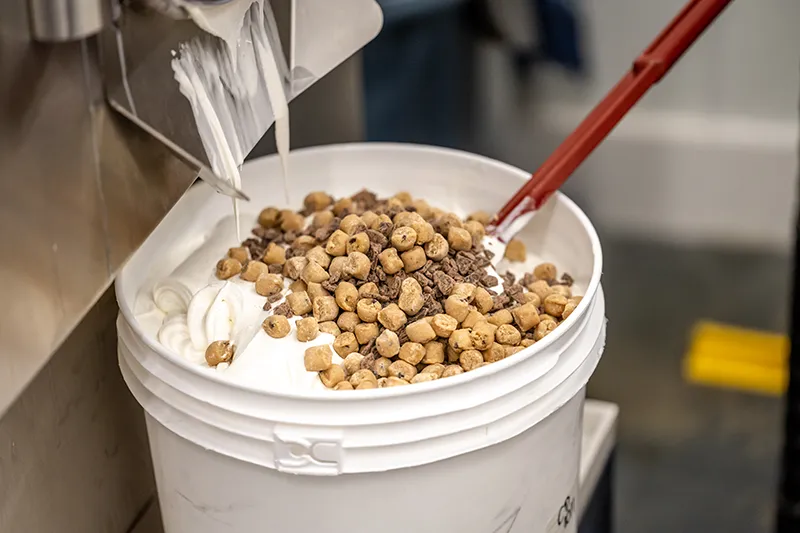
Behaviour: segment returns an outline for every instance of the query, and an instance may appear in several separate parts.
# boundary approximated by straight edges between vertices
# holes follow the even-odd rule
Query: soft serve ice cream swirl
[[[334,336],[322,332],[311,342],[301,343],[295,338],[294,327],[297,318],[291,319],[294,331],[284,339],[276,339],[268,336],[261,327],[262,321],[272,313],[263,309],[265,298],[255,293],[254,284],[236,277],[226,281],[219,281],[214,274],[214,267],[218,258],[223,257],[230,247],[234,219],[230,217],[222,220],[199,247],[167,277],[157,282],[140,296],[138,319],[143,327],[168,349],[191,363],[212,371],[220,372],[227,378],[240,384],[267,390],[293,390],[312,389],[327,390],[321,382],[317,373],[305,371],[303,359],[306,348],[323,344],[333,344]],[[212,370],[205,361],[205,352],[210,342],[229,339],[238,348],[231,365],[222,364]],[[341,358],[334,356],[335,363],[341,362]]]

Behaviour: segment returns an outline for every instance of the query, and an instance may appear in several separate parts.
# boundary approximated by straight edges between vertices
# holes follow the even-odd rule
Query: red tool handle
[[[660,81],[675,63],[728,5],[733,0],[691,0],[643,53],[635,60],[631,69],[571,134],[561,144],[506,205],[496,215],[493,228],[496,232],[506,227],[520,215],[536,210],[549,198],[608,135],[627,113],[656,82]]]

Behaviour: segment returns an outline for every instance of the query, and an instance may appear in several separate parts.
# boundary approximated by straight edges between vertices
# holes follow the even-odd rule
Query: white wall
[[[793,0],[739,0],[733,3],[660,85],[653,89],[570,181],[565,190],[582,204],[599,225],[609,230],[674,241],[761,247],[787,251],[792,242],[797,150],[797,112],[800,95],[800,2]],[[480,63],[484,99],[482,144],[492,155],[533,170],[621,76],[635,58],[681,7],[685,0],[575,0],[584,6],[586,48],[590,66],[589,80],[572,80],[555,68],[540,69],[526,86],[517,84],[501,50],[484,50]]]

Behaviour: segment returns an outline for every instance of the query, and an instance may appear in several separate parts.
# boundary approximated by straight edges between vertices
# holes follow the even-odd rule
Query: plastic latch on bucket
[[[316,432],[313,437],[303,434],[295,428],[277,426],[274,431],[275,466],[278,470],[286,473],[318,475],[341,475],[342,450],[342,432],[332,431],[322,433]]]

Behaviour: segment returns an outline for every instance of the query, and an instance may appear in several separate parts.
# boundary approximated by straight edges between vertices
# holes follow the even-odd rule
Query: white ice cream
[[[215,275],[215,264],[237,243],[232,241],[233,217],[228,217],[220,222],[202,244],[198,247],[166,278],[158,281],[140,297],[145,305],[138,305],[137,319],[145,330],[170,351],[193,364],[214,371],[239,384],[274,391],[284,391],[316,389],[327,390],[318,377],[318,373],[305,371],[304,354],[308,347],[325,344],[332,345],[334,336],[322,332],[314,341],[303,343],[296,340],[296,317],[291,319],[292,330],[286,338],[276,339],[267,335],[260,325],[273,311],[263,311],[266,298],[255,293],[255,284],[241,279],[237,276],[226,281],[219,281]],[[231,365],[220,365],[215,369],[209,368],[205,360],[205,350],[210,343],[217,340],[231,340],[237,349]],[[334,352],[334,363],[339,364],[342,360]]]

